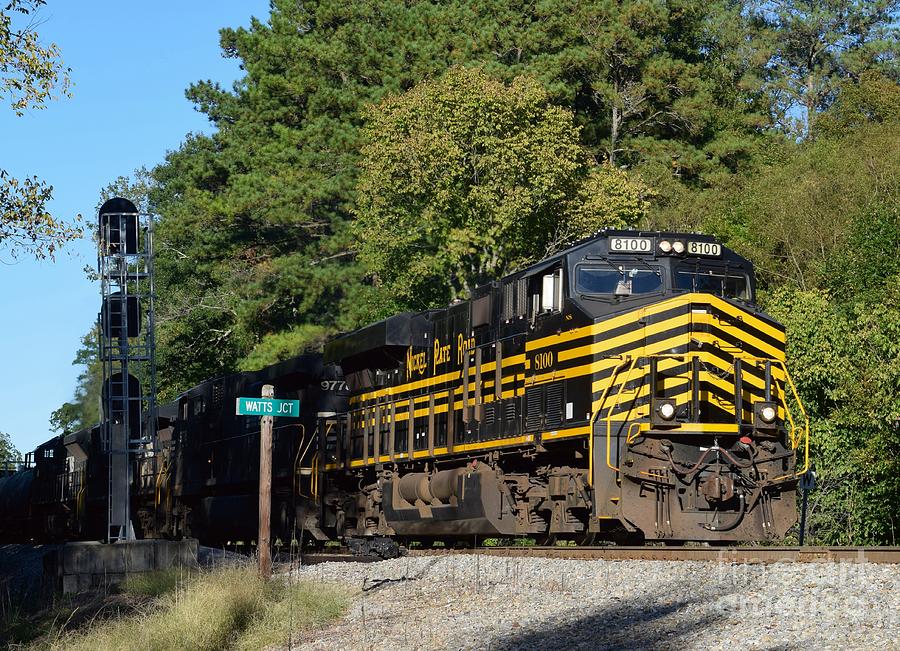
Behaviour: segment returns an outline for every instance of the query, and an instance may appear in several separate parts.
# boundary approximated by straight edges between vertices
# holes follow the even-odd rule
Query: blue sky
[[[42,40],[59,44],[65,63],[72,68],[73,96],[18,118],[6,105],[0,105],[0,167],[18,177],[35,174],[55,186],[52,212],[62,217],[81,213],[91,226],[96,219],[93,211],[103,187],[118,176],[162,161],[167,151],[177,149],[188,132],[210,132],[209,122],[183,97],[186,86],[200,79],[212,79],[228,85],[241,74],[236,60],[222,58],[218,44],[218,29],[248,25],[251,17],[268,18],[267,0],[211,0],[134,2],[50,0],[40,13]],[[53,263],[21,258],[15,262],[0,248],[0,358],[0,430],[10,434],[16,447],[25,452],[52,436],[48,423],[50,413],[72,396],[79,369],[71,364],[81,336],[89,330],[99,307],[99,288],[87,280],[82,268],[96,265],[96,255],[89,240],[65,248]]]

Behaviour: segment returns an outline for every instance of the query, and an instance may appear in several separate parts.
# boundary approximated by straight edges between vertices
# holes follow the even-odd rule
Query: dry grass
[[[147,603],[139,612],[122,618],[95,622],[75,633],[68,632],[46,637],[33,648],[55,651],[95,651],[99,649],[146,650],[181,650],[258,649],[286,643],[299,631],[321,625],[340,616],[348,604],[349,595],[344,589],[325,584],[308,582],[289,583],[278,577],[266,583],[257,578],[254,568],[244,567],[214,570],[193,576],[147,576],[129,588],[139,594],[155,593],[161,595]]]
[[[171,568],[171,569],[148,572],[135,573],[128,576],[125,581],[121,584],[120,589],[124,593],[136,596],[143,596],[156,598],[186,585],[189,580],[197,576],[198,571],[187,568]]]

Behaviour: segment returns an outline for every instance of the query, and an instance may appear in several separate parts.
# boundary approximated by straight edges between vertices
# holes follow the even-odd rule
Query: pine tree
[[[841,79],[857,78],[867,70],[875,70],[896,81],[900,80],[900,46],[897,23],[900,0],[796,0],[776,1],[763,0],[753,3],[753,14],[767,32],[771,50],[767,88],[771,100],[775,120],[787,131],[814,137],[817,116],[834,102]]]
[[[268,22],[254,20],[248,28],[221,30],[223,52],[239,60],[247,75],[228,90],[208,80],[191,86],[187,95],[217,128],[212,136],[191,136],[152,173],[158,186],[152,200],[162,217],[157,232],[159,303],[160,375],[169,395],[213,375],[297,353],[336,331],[356,327],[377,313],[351,225],[367,107],[443,73],[453,65],[476,66],[505,83],[524,73],[540,80],[552,102],[573,112],[583,143],[597,160],[641,168],[652,179],[675,178],[694,185],[739,167],[759,125],[751,71],[754,64],[734,43],[745,41],[739,8],[727,2],[639,0],[631,2],[556,0],[529,5],[503,0],[481,2],[365,1],[354,3],[274,0]]]

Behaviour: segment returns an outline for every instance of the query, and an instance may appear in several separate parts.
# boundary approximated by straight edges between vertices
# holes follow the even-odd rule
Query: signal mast
[[[98,316],[99,354],[103,369],[101,434],[103,447],[108,459],[108,483],[107,542],[135,539],[130,513],[130,491],[135,460],[141,455],[153,454],[156,447],[156,404],[155,327],[153,268],[153,218],[149,215],[140,213],[131,201],[118,197],[106,201],[100,208],[98,222],[98,271],[101,283],[101,310]]]

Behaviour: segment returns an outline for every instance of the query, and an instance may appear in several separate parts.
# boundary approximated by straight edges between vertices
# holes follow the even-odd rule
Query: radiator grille
[[[543,421],[543,399],[544,387],[538,387],[526,390],[526,415],[525,430],[532,431],[540,429]]]

